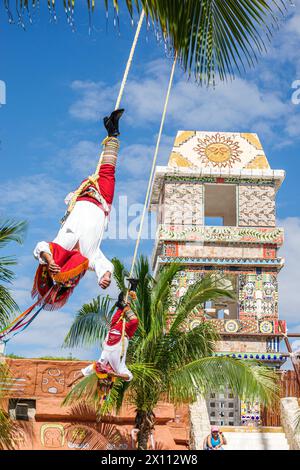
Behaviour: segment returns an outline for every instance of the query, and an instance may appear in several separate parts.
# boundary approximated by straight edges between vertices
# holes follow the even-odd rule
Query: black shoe
[[[136,291],[138,284],[139,280],[135,278],[127,278],[127,279],[129,283],[129,291],[131,291],[136,292]]]
[[[118,125],[120,117],[121,117],[124,111],[124,109],[119,109],[114,111],[113,111],[109,117],[104,117],[103,121],[109,137],[116,137],[120,134]]]
[[[118,297],[118,301],[116,303],[116,307],[118,307],[120,309],[124,309],[126,305],[124,295],[123,291],[122,293],[121,291]]]

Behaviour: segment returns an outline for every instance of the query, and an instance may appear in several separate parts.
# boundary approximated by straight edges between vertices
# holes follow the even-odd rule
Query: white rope
[[[151,171],[148,183],[148,186],[145,198],[141,220],[134,253],[130,273],[130,277],[132,277],[136,260],[138,250],[141,238],[142,233],[143,225],[148,204],[149,197],[155,168],[157,157],[161,139],[167,109],[174,75],[176,65],[177,57],[176,53],[171,71],[164,107],[162,115],[160,127],[153,159]]]
[[[115,106],[115,110],[119,108],[122,97],[127,80],[130,68],[136,47],[140,32],[143,21],[145,14],[144,10],[142,10],[139,20],[134,38],[129,55],[124,73],[119,92]],[[71,193],[72,195],[71,199],[68,206],[67,212],[61,222],[63,224],[67,217],[73,209],[75,205],[76,201],[78,197],[81,193],[83,191],[84,187],[88,185],[87,182],[80,185],[75,192]],[[98,173],[103,160],[104,152],[102,151],[100,155],[96,169],[93,175],[89,176],[88,180],[97,187]],[[106,138],[101,144],[104,145]]]
[[[122,97],[130,68],[135,50],[139,36],[141,28],[144,18],[145,14],[144,10],[142,10],[139,21],[137,27],[135,35],[130,52],[128,60],[126,66],[124,74],[117,99],[115,106],[115,110],[119,108]]]
[[[169,100],[174,75],[177,59],[177,54],[175,54],[174,60],[171,71],[167,92],[165,102],[161,119],[160,127],[157,140],[154,154],[153,159],[152,166],[149,178],[148,185],[143,208],[139,230],[134,251],[130,273],[129,277],[132,278],[136,260],[142,233],[143,225],[148,204],[149,197],[151,189],[154,172],[160,143],[165,120],[165,118]],[[121,342],[122,340],[121,358],[124,354],[125,350],[125,330],[126,320],[124,315],[123,319],[122,330]],[[126,304],[128,300],[129,289],[127,289],[125,300]]]

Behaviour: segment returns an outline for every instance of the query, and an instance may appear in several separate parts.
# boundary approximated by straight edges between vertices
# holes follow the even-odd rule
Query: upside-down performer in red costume
[[[104,146],[102,161],[98,171],[96,184],[92,183],[86,185],[82,192],[78,195],[74,207],[65,220],[55,239],[51,242],[40,241],[34,249],[34,255],[40,263],[36,274],[33,293],[43,297],[45,290],[54,284],[61,285],[62,289],[54,292],[53,296],[48,299],[51,306],[57,308],[63,305],[87,270],[87,269],[95,271],[98,283],[101,288],[105,289],[110,285],[113,266],[100,250],[100,246],[113,200],[115,185],[115,171],[119,147],[118,134],[119,136],[118,121],[124,110],[118,110],[113,112],[109,118],[104,118],[104,123],[109,135],[103,142]],[[66,199],[67,204],[73,197],[74,193],[70,193]]]
[[[118,138],[119,132],[118,122],[124,110],[120,109],[112,112],[110,116],[104,118],[104,125],[107,131],[108,135],[103,142],[104,147],[101,160],[97,168],[97,173],[83,181],[78,190],[70,194],[66,200],[68,207],[63,224],[56,237],[52,242],[40,241],[34,249],[34,255],[39,262],[34,281],[32,292],[33,297],[37,297],[36,302],[18,317],[9,325],[0,331],[0,340],[7,341],[14,335],[27,328],[33,320],[42,309],[51,310],[58,309],[65,304],[75,288],[88,269],[95,271],[98,283],[101,288],[105,289],[110,285],[113,266],[100,250],[100,246],[113,200],[115,185],[115,171],[118,154],[119,144]]]

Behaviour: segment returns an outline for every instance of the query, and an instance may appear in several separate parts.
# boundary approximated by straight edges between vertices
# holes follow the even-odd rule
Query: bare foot
[[[102,289],[106,289],[111,283],[111,274],[108,270],[102,277],[99,283],[99,285]]]

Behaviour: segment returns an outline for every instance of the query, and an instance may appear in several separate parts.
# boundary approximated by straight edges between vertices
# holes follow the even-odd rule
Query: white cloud
[[[300,3],[290,10],[288,18],[283,21],[278,32],[274,31],[274,35],[266,53],[259,61],[255,69],[247,71],[242,78],[238,77],[232,82],[218,84],[214,90],[198,86],[177,70],[171,94],[167,115],[166,126],[170,125],[176,129],[238,130],[260,131],[267,140],[278,146],[279,137],[278,129],[280,129],[280,141],[284,140],[284,146],[294,143],[292,139],[298,138],[298,107],[291,104],[292,91],[291,86],[292,81],[300,78],[300,59],[298,54],[300,34]],[[163,60],[155,60],[148,63],[135,76],[131,75],[126,85],[123,100],[126,111],[124,118],[131,127],[144,128],[152,124],[159,124],[172,63],[167,58]],[[108,87],[102,82],[76,81],[71,84],[78,96],[70,110],[71,115],[81,119],[94,121],[99,119],[99,110],[108,108],[113,105],[111,97],[117,95],[118,84]],[[294,72],[293,80],[288,81]]]
[[[77,175],[78,179],[78,183],[83,179],[90,174],[94,173],[96,167],[98,162],[98,158],[102,150],[101,145],[97,145],[95,142],[88,140],[81,140],[67,148],[65,148],[59,151],[57,157],[55,157],[55,161],[59,161],[61,166],[67,166],[68,170]]]
[[[103,82],[98,82],[76,80],[72,82],[71,87],[79,96],[79,97],[70,108],[69,112],[73,117],[87,121],[93,120],[94,121],[98,121],[102,116],[101,112],[112,109],[114,97],[117,95],[117,85],[109,87]]]
[[[262,121],[269,126],[277,125],[279,120],[283,119],[290,110],[291,105],[285,103],[278,93],[263,88],[253,81],[240,78],[236,78],[233,82],[221,83],[214,89],[202,88],[181,76],[174,83],[168,108],[166,124],[171,124],[178,129],[232,130],[255,129],[257,121]],[[158,80],[157,73],[159,66],[159,61],[155,61],[154,73],[151,63],[146,67],[144,77],[137,79],[133,78],[127,82],[124,98],[124,104],[126,111],[124,118],[130,126],[137,128],[156,124],[159,126],[164,101],[168,78],[165,68],[165,61],[161,61],[161,74]],[[110,94],[111,88],[103,89],[103,83],[87,82],[80,89],[82,95],[75,103],[71,109],[71,113],[74,117],[73,108],[80,106],[82,113],[83,119],[97,120],[94,109],[101,109],[101,101],[105,93]],[[93,91],[101,87],[101,98]],[[81,118],[79,112],[76,117]],[[135,150],[133,145],[131,151]]]
[[[7,211],[15,217],[23,219],[30,218],[30,219],[43,217],[51,219],[60,216],[65,209],[64,204],[64,198],[67,192],[67,185],[53,178],[46,174],[34,174],[36,175],[24,176],[18,179],[17,184],[15,179],[10,179],[1,183],[1,190],[0,211]]]
[[[279,306],[280,304],[279,314],[281,318],[286,320],[290,323],[295,323],[299,322],[299,277],[300,255],[300,218],[296,217],[290,217],[278,221],[278,225],[284,227],[285,231],[285,241],[283,247],[280,251],[280,256],[285,257],[285,265],[282,269],[279,275]]]

